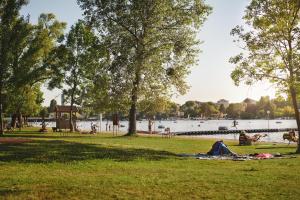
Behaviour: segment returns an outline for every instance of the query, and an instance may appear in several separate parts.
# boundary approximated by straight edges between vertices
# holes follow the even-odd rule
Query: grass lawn
[[[22,132],[17,132],[5,135],[4,139],[15,138],[29,139],[28,143],[6,143],[0,144],[0,199],[147,199],[298,199],[300,195],[300,157],[287,159],[245,161],[199,160],[192,158],[177,157],[177,153],[190,153],[207,152],[215,140],[203,139],[144,137],[115,137],[103,134],[95,136],[74,134],[63,136],[53,133],[41,134],[28,129]],[[291,154],[296,150],[295,145],[277,144],[259,144],[255,146],[237,146],[237,142],[227,141],[228,146],[234,151],[240,154],[260,152]]]

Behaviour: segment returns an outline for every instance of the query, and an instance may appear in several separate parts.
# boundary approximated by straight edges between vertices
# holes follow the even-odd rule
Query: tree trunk
[[[27,127],[28,127],[28,116],[24,116],[23,118],[24,120],[24,126]]]
[[[2,114],[3,116],[3,105],[2,96],[2,92],[0,88],[0,136],[3,136],[4,134],[3,119]]]
[[[69,114],[70,116],[69,115],[70,125],[70,132],[73,132],[74,131],[73,118],[73,114],[72,110],[73,106],[71,103],[71,109]]]
[[[74,131],[73,116],[73,106],[74,102],[73,98],[73,94],[72,93],[71,99],[70,114],[69,118],[70,122],[70,132],[73,132]]]
[[[133,82],[133,86],[131,94],[131,106],[129,114],[129,127],[127,135],[131,136],[132,135],[136,135],[136,122],[137,106],[138,94],[138,90],[140,82],[140,73],[138,69],[135,73],[135,81]]]
[[[23,120],[23,126],[26,127],[27,125],[26,120],[26,116],[22,116]]]
[[[136,135],[136,123],[137,105],[138,95],[141,77],[141,70],[143,58],[143,54],[144,50],[143,49],[144,47],[140,45],[140,41],[136,41],[137,43],[137,47],[136,51],[138,52],[137,55],[137,60],[135,72],[135,79],[133,83],[133,87],[131,95],[131,106],[129,116],[129,127],[127,135]]]
[[[300,130],[300,119],[299,110],[298,106],[297,99],[296,91],[294,86],[291,86],[290,89],[290,91],[292,99],[293,106],[295,114],[296,122],[297,122],[298,136],[298,142],[297,149],[296,153],[300,153],[300,136],[299,138]]]
[[[11,126],[12,128],[16,128],[17,114],[13,114],[11,117]]]
[[[19,130],[20,130],[20,132],[23,127],[22,112],[21,114],[19,111],[18,116]]]
[[[131,106],[129,116],[129,127],[127,135],[136,135],[136,122],[137,106],[138,94],[138,90],[140,82],[140,75],[138,70],[135,74],[135,80],[133,84],[133,87],[131,97]]]
[[[137,89],[135,86],[132,91],[131,102],[131,106],[129,116],[129,127],[127,135],[135,135],[136,133],[136,113],[137,97]]]

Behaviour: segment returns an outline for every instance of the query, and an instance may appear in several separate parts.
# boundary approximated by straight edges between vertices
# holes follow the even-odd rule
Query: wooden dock
[[[282,132],[297,131],[297,128],[284,128],[282,129],[253,129],[235,130],[220,130],[196,131],[177,132],[173,132],[173,134],[178,135],[209,135],[226,134],[238,134],[244,131],[247,133],[259,133],[276,132]]]

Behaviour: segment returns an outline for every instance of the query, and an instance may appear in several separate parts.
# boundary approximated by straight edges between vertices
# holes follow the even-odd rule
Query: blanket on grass
[[[253,160],[272,159],[281,159],[292,158],[296,158],[296,156],[287,156],[276,153],[277,154],[261,153],[257,154],[241,155],[221,155],[219,156],[209,155],[205,153],[199,153],[197,154],[179,154],[180,157],[192,157],[201,160],[225,160],[242,161]]]

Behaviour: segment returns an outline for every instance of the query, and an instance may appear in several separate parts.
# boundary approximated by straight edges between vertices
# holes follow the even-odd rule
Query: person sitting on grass
[[[215,142],[212,146],[211,150],[206,154],[210,155],[217,156],[229,155],[230,156],[235,155],[237,154],[233,152],[224,144],[223,140],[222,140]]]
[[[11,123],[8,123],[6,126],[6,130],[7,132],[11,132],[14,131],[13,126],[12,128]]]

